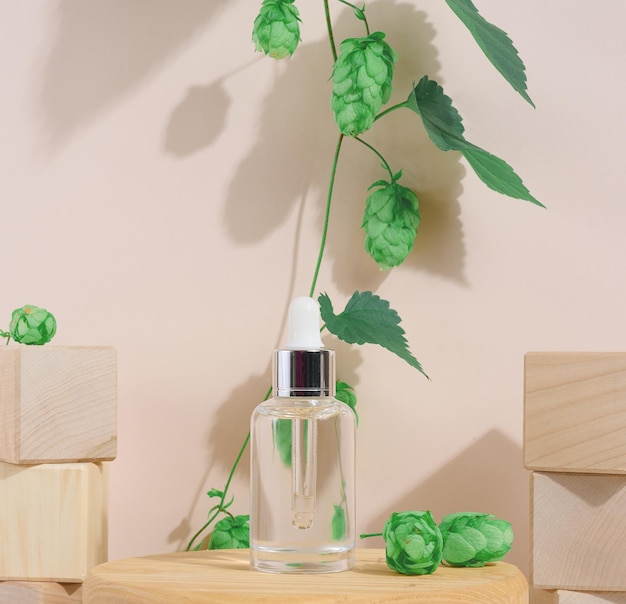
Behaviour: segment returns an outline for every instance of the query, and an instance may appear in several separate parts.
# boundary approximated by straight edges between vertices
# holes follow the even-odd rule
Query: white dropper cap
[[[274,374],[273,379],[274,391],[277,396],[300,397],[335,396],[335,374],[334,351],[324,348],[320,335],[320,309],[317,301],[309,297],[300,297],[293,300],[289,309],[289,323],[287,344],[284,348],[274,351]]]
[[[302,350],[323,348],[323,343],[320,336],[320,311],[318,302],[310,297],[297,297],[291,303],[289,309],[289,319],[288,336],[286,347],[290,349],[295,349]]]

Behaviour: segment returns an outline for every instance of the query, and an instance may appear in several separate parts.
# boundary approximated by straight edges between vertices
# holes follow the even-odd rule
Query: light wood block
[[[86,463],[46,464],[29,466],[0,463],[0,580],[21,580],[65,582],[81,582],[92,567],[107,560],[108,548],[108,473],[103,464]]]
[[[626,604],[626,592],[592,592],[572,591],[558,590],[555,595],[554,604]]]
[[[62,584],[50,582],[18,582],[8,581],[6,582],[0,582],[0,604],[80,604],[82,601],[82,584],[73,583],[69,584]]]
[[[529,604],[555,604],[556,591],[552,590],[550,591],[546,590],[534,589],[531,584],[529,591]]]
[[[524,435],[524,463],[527,469],[545,471],[626,474],[626,353],[566,352],[532,352],[525,356]]]
[[[543,473],[533,472],[531,480],[531,583],[535,588],[592,591],[626,591],[626,476],[612,475],[589,475],[562,473]]]
[[[13,346],[0,346],[0,461],[19,464],[27,464],[113,460],[117,453],[117,378],[115,349],[109,347]]]
[[[626,592],[604,592],[574,591],[560,590],[550,591],[531,589],[530,594],[529,604],[626,604]]]
[[[504,563],[469,569],[441,567],[433,574],[425,576],[408,576],[395,573],[386,567],[384,550],[364,549],[356,551],[356,564],[354,570],[333,574],[311,575],[267,574],[250,569],[248,550],[228,550],[184,552],[115,561],[93,568],[83,586],[83,604],[135,604],[184,602],[190,604],[254,602],[258,604],[353,603],[373,602],[383,604],[403,602],[437,604],[528,604],[528,588],[526,580],[517,567]]]

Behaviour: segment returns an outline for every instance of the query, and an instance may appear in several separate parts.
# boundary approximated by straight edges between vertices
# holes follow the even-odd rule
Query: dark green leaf
[[[544,207],[528,190],[521,179],[505,161],[467,141],[463,135],[464,129],[461,116],[453,106],[452,101],[444,92],[442,87],[434,81],[425,76],[414,88],[406,102],[406,106],[420,115],[429,137],[438,148],[444,151],[457,150],[462,153],[479,178],[491,189],[513,198],[525,200]]]
[[[511,40],[503,30],[485,20],[470,0],[446,0],[447,4],[466,26],[485,55],[494,66],[516,91],[528,102],[534,107],[533,103],[527,92],[525,66]]]
[[[361,292],[356,291],[348,302],[344,311],[338,315],[334,314],[332,303],[327,294],[321,294],[318,299],[322,318],[329,330],[340,339],[351,344],[360,344],[369,343],[378,344],[397,355],[426,376],[419,362],[409,351],[404,331],[400,324],[401,320],[396,311],[392,309],[387,301],[369,291]]]
[[[412,90],[406,102],[406,106],[420,116],[429,137],[438,148],[444,151],[453,150],[460,150],[465,148],[468,144],[463,135],[464,129],[461,116],[453,106],[451,98],[445,95],[442,87],[435,81],[424,76]]]
[[[461,151],[479,178],[491,189],[510,197],[529,201],[544,208],[545,206],[532,195],[524,184],[522,180],[505,161],[491,154],[484,150],[474,146],[471,146]]]

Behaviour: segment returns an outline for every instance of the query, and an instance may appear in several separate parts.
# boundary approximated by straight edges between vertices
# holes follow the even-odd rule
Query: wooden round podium
[[[528,587],[525,577],[515,566],[501,562],[481,568],[451,568],[440,566],[433,575],[411,576],[397,574],[386,567],[384,549],[358,549],[356,556],[356,565],[351,571],[328,574],[266,574],[249,568],[249,550],[222,550],[165,554],[114,561],[95,567],[88,575],[83,586],[83,604],[129,604],[228,603],[253,602],[258,604],[291,603],[368,603],[489,604],[528,604]]]

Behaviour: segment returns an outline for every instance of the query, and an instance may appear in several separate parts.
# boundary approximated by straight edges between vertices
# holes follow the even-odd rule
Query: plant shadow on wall
[[[460,508],[470,510],[489,510],[496,515],[508,519],[515,529],[516,545],[511,554],[511,562],[523,567],[528,543],[528,510],[519,504],[528,500],[528,476],[521,463],[522,452],[519,446],[498,430],[490,430],[470,446],[454,457],[432,475],[421,482],[399,499],[393,501],[387,509],[371,520],[365,530],[370,531],[378,530],[383,526],[391,511],[412,509],[417,505],[432,512],[435,517],[442,518]],[[511,468],[520,468],[518,473],[511,472]],[[370,541],[369,546],[380,545]]]
[[[429,183],[427,175],[443,175],[452,186],[431,183],[430,191],[457,200],[463,170],[459,164],[460,153],[484,183],[499,193],[540,205],[508,163],[465,139],[462,119],[441,87],[428,72],[406,89],[393,96],[392,82],[398,55],[376,22],[376,31],[369,30],[369,16],[382,18],[397,8],[393,21],[383,20],[394,33],[393,23],[424,28],[425,18],[404,4],[373,2],[368,12],[345,0],[338,0],[344,9],[338,23],[332,23],[329,0],[323,0],[332,58],[331,83],[325,88],[312,82],[325,81],[328,71],[317,56],[323,51],[322,44],[303,45],[288,65],[277,69],[277,83],[265,103],[260,139],[243,163],[229,190],[225,221],[236,241],[246,244],[258,242],[286,218],[294,200],[325,196],[321,183],[327,183],[319,250],[308,296],[318,294],[318,279],[331,223],[331,205],[351,208],[340,220],[342,240],[346,239],[345,219],[355,220],[347,246],[351,248],[358,239],[356,225],[363,227],[366,252],[382,270],[401,265],[411,253],[421,219],[418,196],[407,184]],[[336,314],[329,296],[320,293],[318,300],[324,328],[348,344],[378,343],[424,374],[422,367],[410,350],[398,316],[388,302],[370,291],[354,291],[344,310]],[[450,7],[465,24],[492,63],[519,94],[532,105],[527,93],[524,66],[506,33],[484,20],[470,0],[445,0]],[[272,58],[285,58],[294,54],[300,40],[298,11],[292,0],[264,0],[252,31],[256,48]],[[187,549],[207,546],[207,540],[195,543],[222,513],[226,517],[216,525],[208,547],[247,547],[246,515],[234,516],[228,509],[234,501],[228,488],[249,441],[247,434],[223,489],[209,489],[212,505],[207,523],[192,537]],[[423,152],[419,159],[423,166],[432,155],[425,136],[418,146],[404,135],[405,129],[388,117],[399,109],[413,120],[418,116],[429,139],[439,151],[453,151],[451,162],[422,173],[405,154]],[[335,248],[335,277],[342,292],[352,288],[345,280],[355,274],[342,266],[350,254],[335,241]],[[335,129],[326,110],[329,94],[335,124],[339,131],[334,153],[326,141]],[[346,383],[340,396],[338,381],[337,398],[354,408],[356,396]],[[350,143],[371,154],[369,160],[341,151]],[[432,28],[424,35],[424,56],[436,60],[430,45]],[[357,284],[380,285],[380,277],[374,279],[369,274],[358,274]],[[381,118],[389,125],[385,135],[370,139]],[[359,197],[352,189],[364,179],[364,170],[370,183]],[[332,153],[331,169],[324,171],[317,158]],[[388,133],[402,134],[400,143],[391,153]],[[446,271],[457,278],[462,275],[463,244],[456,270]],[[275,447],[291,447],[289,439],[275,436]],[[336,45],[334,34],[353,36]],[[427,70],[426,62],[410,66]],[[351,15],[354,22],[349,28],[345,15]],[[364,28],[360,38],[353,25]],[[343,181],[343,189],[335,188],[336,181]],[[404,21],[400,11],[408,8]],[[458,226],[458,208],[454,215]]]
[[[201,479],[189,505],[188,511],[177,526],[168,535],[168,543],[176,543],[176,550],[184,548],[192,534],[191,520],[198,505],[206,505],[206,484],[213,471],[228,472],[237,456],[249,429],[248,419],[271,382],[271,368],[269,365],[262,374],[252,375],[234,389],[226,400],[221,403],[212,420],[205,439],[207,450],[206,460]],[[357,383],[357,373],[362,361],[361,352],[338,340],[332,347],[342,360],[341,369],[341,378],[352,384]],[[237,467],[237,477],[240,483],[249,479],[250,473],[249,455],[244,455]],[[223,426],[230,426],[226,431]]]
[[[131,91],[143,80],[158,69],[167,58],[187,43],[193,35],[200,33],[213,18],[228,5],[228,0],[185,0],[183,11],[179,3],[167,0],[88,0],[62,0],[56,4],[58,28],[55,44],[50,53],[44,78],[42,100],[44,116],[51,129],[50,137],[53,144],[65,144],[75,132],[112,106]]]
[[[298,200],[313,198],[319,203],[319,220],[323,219],[325,198],[337,130],[330,107],[332,56],[326,39],[317,42],[300,44],[293,56],[280,64],[274,85],[263,103],[258,139],[238,168],[231,184],[225,209],[225,222],[234,240],[249,245],[261,240],[288,218]],[[367,132],[367,140],[380,150],[395,170],[403,169],[403,183],[417,192],[422,221],[414,252],[406,265],[462,281],[464,251],[458,197],[465,172],[458,153],[441,153],[431,142],[415,116],[399,111]],[[381,271],[363,249],[364,234],[361,225],[367,188],[385,175],[376,156],[357,143],[347,140],[338,166],[336,188],[326,254],[333,263],[333,282],[344,293],[350,293],[358,287],[375,290],[389,273]],[[426,14],[405,2],[379,0],[367,4],[368,19],[378,29],[388,33],[387,41],[399,54],[394,80],[394,94],[389,104],[404,100],[416,78],[423,74],[436,78],[439,71],[437,52],[432,43],[435,31]],[[342,36],[360,35],[360,25],[349,8],[344,8],[336,19],[335,31]],[[314,258],[302,258],[303,262],[313,263]]]

